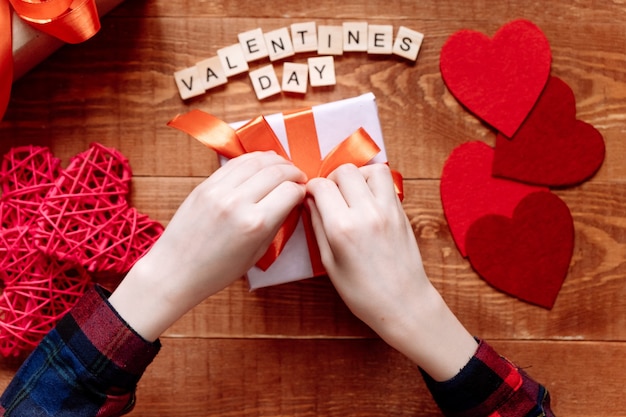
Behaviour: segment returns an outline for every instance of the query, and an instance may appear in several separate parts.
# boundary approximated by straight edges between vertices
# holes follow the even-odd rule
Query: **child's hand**
[[[413,231],[396,194],[391,174],[387,165],[377,164],[357,168],[352,165],[342,165],[326,179],[318,178],[309,181],[307,189],[312,198],[307,200],[323,263],[335,287],[353,313],[367,324],[392,346],[399,350],[428,372],[433,378],[441,380],[454,376],[467,363],[478,345],[447,307],[426,276]]]
[[[231,160],[193,190],[181,205],[161,237],[144,257],[138,261],[110,299],[114,307],[146,339],[154,339],[180,316],[207,297],[219,291],[243,275],[264,253],[289,212],[304,200],[306,175],[289,161],[271,152],[254,152]],[[145,299],[147,305],[145,312],[138,306],[140,299]],[[125,305],[129,305],[129,311],[125,311]]]

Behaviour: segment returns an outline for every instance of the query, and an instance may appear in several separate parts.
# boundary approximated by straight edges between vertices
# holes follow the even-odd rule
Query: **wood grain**
[[[238,416],[338,416],[347,415],[370,416],[441,416],[422,381],[418,370],[402,356],[377,339],[351,340],[237,339],[196,339],[192,340],[166,339],[163,347],[172,351],[171,358],[158,357],[139,387],[137,415],[154,415],[153,404],[158,404],[160,415],[167,416],[227,415]],[[556,415],[571,416],[588,416],[591,409],[598,416],[626,416],[621,385],[605,382],[621,380],[626,358],[624,344],[600,342],[559,342],[493,341],[493,345],[503,354],[511,357],[532,376],[546,383],[551,394]],[[590,398],[581,394],[592,387],[602,390]],[[175,405],[169,400],[175,397],[182,401]],[[585,369],[594,369],[592,374],[580,373]],[[182,411],[179,404],[188,404]]]
[[[453,310],[461,317],[465,325],[475,334],[490,338],[500,338],[505,333],[514,338],[528,339],[625,340],[626,333],[626,286],[624,282],[626,271],[626,223],[623,219],[623,202],[626,198],[626,185],[593,181],[575,189],[559,191],[559,195],[567,204],[574,216],[576,237],[575,249],[569,273],[553,309],[549,311],[518,301],[491,288],[473,272],[470,265],[458,252],[447,227],[439,195],[439,182],[435,180],[410,180],[405,183],[405,208],[415,231],[428,274]],[[269,335],[294,336],[300,335],[350,337],[371,334],[354,320],[326,278],[318,278],[249,292],[246,282],[242,280],[199,306],[170,330],[177,336],[219,337],[228,335],[247,336]],[[167,179],[135,178],[133,197],[134,205],[165,224],[182,200],[202,179],[196,178],[173,178]]]
[[[87,43],[65,46],[15,84],[8,112],[0,126],[0,152],[26,144],[48,145],[65,163],[94,140],[121,150],[130,160],[135,175],[131,200],[135,207],[166,224],[187,194],[218,167],[215,154],[185,135],[166,126],[166,122],[179,113],[198,107],[229,122],[340,99],[372,91],[376,96],[389,160],[405,177],[405,209],[415,231],[429,277],[471,332],[490,341],[500,352],[525,368],[551,390],[556,415],[626,417],[623,387],[626,383],[626,140],[626,8],[621,0],[599,2],[591,0],[536,2],[487,0],[481,1],[416,2],[411,0],[365,1],[249,1],[128,0],[103,19],[101,32]],[[488,286],[459,254],[450,235],[439,197],[439,180],[445,159],[457,145],[474,139],[494,144],[494,132],[465,110],[446,89],[439,72],[439,51],[449,35],[464,27],[492,34],[504,23],[523,16],[542,28],[552,46],[552,73],[571,85],[577,101],[577,116],[601,130],[607,149],[605,164],[591,180],[579,186],[554,191],[568,204],[575,221],[575,248],[570,270],[552,311],[525,304]],[[413,364],[388,347],[348,310],[326,277],[321,277],[250,292],[244,278],[198,306],[173,326],[163,338],[163,349],[141,382],[135,415],[306,416],[436,416],[440,415]],[[267,31],[305,20],[330,25],[352,20],[409,27],[427,35],[416,64],[394,57],[375,57],[362,53],[348,53],[336,59],[337,86],[310,90],[304,97],[285,94],[258,102],[246,74],[196,99],[181,102],[171,74],[215,54],[218,49],[236,42],[238,33],[259,27]],[[0,360],[0,388],[6,386],[21,361],[14,359]],[[301,54],[289,60],[304,63],[308,55]]]

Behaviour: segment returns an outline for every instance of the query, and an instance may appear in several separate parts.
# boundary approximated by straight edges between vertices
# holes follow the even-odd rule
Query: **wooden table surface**
[[[128,0],[102,19],[102,29],[90,42],[62,48],[15,84],[8,112],[0,125],[0,151],[26,144],[47,145],[66,162],[94,141],[117,148],[129,158],[134,172],[132,205],[165,224],[190,190],[218,167],[215,153],[165,124],[176,114],[198,107],[228,121],[343,99],[371,91],[376,95],[390,163],[405,175],[405,208],[419,241],[428,274],[445,299],[473,334],[484,338],[549,388],[557,416],[626,416],[626,159],[626,6],[623,1],[569,1],[531,2],[494,0],[434,2],[345,0],[247,2],[243,1]],[[575,249],[567,278],[552,311],[523,303],[492,288],[476,275],[454,245],[443,213],[438,186],[443,164],[454,147],[475,139],[494,145],[495,133],[462,108],[445,87],[439,71],[439,54],[444,41],[458,29],[470,28],[492,35],[500,25],[522,16],[536,23],[550,40],[553,56],[552,73],[570,85],[577,99],[577,117],[595,126],[604,136],[607,152],[605,162],[595,177],[579,186],[555,191],[569,206],[575,222]],[[327,278],[322,277],[249,292],[243,279],[195,308],[162,337],[163,349],[140,383],[135,416],[287,416],[348,415],[371,416],[440,416],[414,365],[382,342],[346,308]],[[417,63],[388,56],[376,57],[362,53],[348,53],[336,59],[337,86],[312,89],[303,97],[285,94],[262,101],[256,99],[246,74],[234,78],[225,86],[185,102],[179,98],[172,74],[236,42],[238,33],[257,28],[267,31],[305,21],[339,25],[345,21],[366,21],[373,24],[403,25],[426,34]],[[15,360],[1,360],[0,383],[4,388],[19,365]],[[293,62],[306,62],[305,55],[295,55]]]

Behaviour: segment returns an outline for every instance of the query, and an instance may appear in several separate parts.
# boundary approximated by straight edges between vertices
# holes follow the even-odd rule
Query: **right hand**
[[[406,316],[407,305],[413,305],[431,286],[426,276],[414,234],[397,196],[389,168],[384,164],[367,165],[359,169],[350,164],[340,166],[326,178],[313,178],[307,185],[307,190],[313,199],[306,202],[311,212],[312,220],[323,263],[338,292],[356,316],[360,318],[382,336],[390,332],[389,326]]]
[[[389,168],[381,163],[357,168],[353,165],[341,165],[326,178],[317,178],[308,182],[307,189],[313,200],[307,200],[323,263],[336,289],[353,313],[367,324],[389,344],[404,354],[437,380],[445,380],[455,376],[474,354],[477,343],[456,318],[426,276],[414,233],[397,196]]]

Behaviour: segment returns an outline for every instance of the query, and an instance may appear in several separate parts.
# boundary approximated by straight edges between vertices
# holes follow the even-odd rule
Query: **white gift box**
[[[320,105],[312,106],[312,112],[314,117],[321,157],[324,158],[333,148],[360,128],[364,128],[381,150],[369,163],[386,163],[387,160],[375,97],[371,92],[357,97]],[[300,219],[297,227],[281,253],[268,269],[264,271],[256,266],[249,270],[247,276],[251,290],[260,288],[309,278],[314,276],[310,258],[302,219]],[[285,150],[289,153],[289,148],[283,114],[279,113],[264,117],[280,141]],[[245,122],[232,123],[231,127],[236,129],[245,124]],[[226,158],[219,158],[222,164],[226,162]]]
[[[14,12],[12,15],[12,52],[14,64],[14,72],[13,79],[17,80],[27,72],[54,52],[65,43],[50,35],[39,31],[24,21]],[[96,3],[99,16],[102,16],[110,11],[124,0],[96,0]]]

